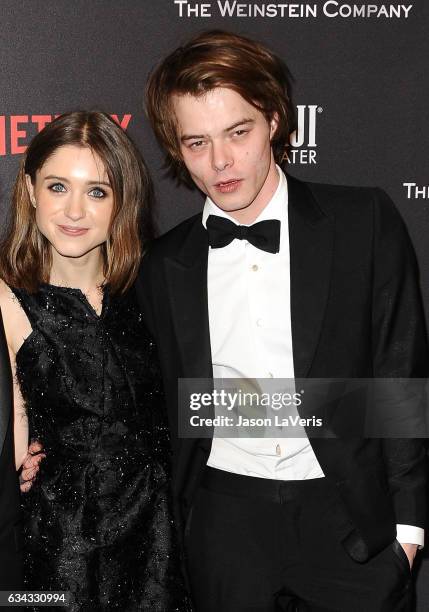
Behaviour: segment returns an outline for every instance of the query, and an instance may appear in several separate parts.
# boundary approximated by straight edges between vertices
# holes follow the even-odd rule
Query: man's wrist
[[[412,544],[417,545],[417,549],[422,549],[424,545],[424,529],[419,527],[408,525],[400,524],[396,524],[397,532],[396,539],[402,544]]]

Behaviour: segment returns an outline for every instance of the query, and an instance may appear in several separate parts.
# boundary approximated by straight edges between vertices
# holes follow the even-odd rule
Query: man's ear
[[[33,206],[36,207],[36,201],[35,197],[34,186],[31,180],[30,174],[26,174],[25,177],[26,181],[26,185],[30,200]]]
[[[273,140],[277,130],[279,121],[279,117],[277,112],[275,112],[272,117],[269,123],[270,127],[270,140]]]

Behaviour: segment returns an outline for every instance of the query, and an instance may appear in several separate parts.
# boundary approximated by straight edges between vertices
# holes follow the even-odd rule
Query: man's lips
[[[229,193],[235,191],[241,184],[243,179],[229,179],[231,180],[224,181],[220,181],[214,185],[217,191],[221,192],[222,193]]]
[[[69,236],[80,236],[88,232],[89,228],[71,226],[63,225],[58,225],[59,230],[63,233]]]

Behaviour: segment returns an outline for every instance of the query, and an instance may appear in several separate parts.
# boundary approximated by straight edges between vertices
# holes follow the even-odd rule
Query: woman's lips
[[[222,182],[220,182],[216,184],[215,185],[216,190],[220,192],[221,193],[230,193],[236,191],[240,186],[242,182],[242,179],[233,179],[233,180]]]
[[[63,233],[68,236],[81,236],[88,232],[88,228],[77,227],[61,225],[58,225],[59,230]]]

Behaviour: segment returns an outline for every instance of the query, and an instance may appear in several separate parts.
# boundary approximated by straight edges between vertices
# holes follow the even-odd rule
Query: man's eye
[[[240,136],[247,133],[247,130],[236,130],[234,133],[235,135]]]
[[[99,199],[103,198],[106,194],[105,191],[99,188],[94,188],[88,193],[93,197]]]
[[[51,185],[49,185],[49,189],[52,191],[61,193],[66,191],[66,189],[64,185],[60,183],[55,183]]]
[[[190,148],[200,148],[204,143],[204,141],[200,140],[201,141],[196,141],[190,144]]]

